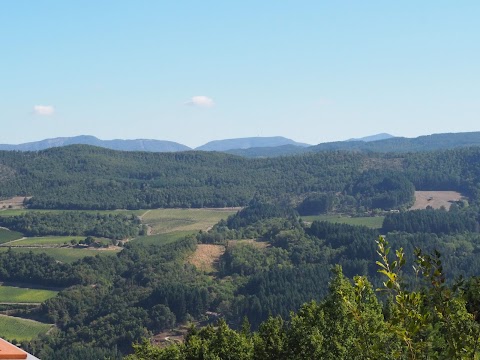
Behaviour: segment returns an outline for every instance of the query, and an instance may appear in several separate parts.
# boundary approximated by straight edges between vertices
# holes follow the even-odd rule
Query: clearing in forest
[[[16,240],[20,239],[24,236],[21,233],[9,230],[4,228],[0,228],[0,244],[2,244],[10,242]]]
[[[206,272],[210,273],[215,271],[215,265],[218,261],[220,257],[225,251],[225,246],[221,245],[203,244],[198,244],[197,248],[193,254],[189,257],[187,261],[198,269]]]
[[[43,289],[36,289],[10,286],[0,285],[0,303],[41,303],[57,295],[58,291],[47,290]]]
[[[207,230],[217,223],[222,219],[226,219],[230,215],[235,214],[239,209],[229,208],[227,209],[153,209],[145,213],[142,217],[142,222],[150,226],[153,234],[167,233],[177,231],[194,231]]]
[[[18,341],[31,340],[39,335],[47,333],[53,326],[52,324],[47,324],[28,319],[23,319],[21,318],[3,315],[0,315],[0,337],[8,340],[12,340],[14,339]]]
[[[25,197],[16,196],[18,197],[13,197],[8,199],[0,200],[0,209],[5,209],[7,208],[12,209],[16,209],[23,208],[23,204]],[[29,199],[29,197],[26,198]]]
[[[448,210],[453,202],[459,201],[465,198],[458,192],[452,191],[415,191],[415,201],[414,205],[409,210],[425,209],[429,206],[435,209],[439,209],[443,206]]]

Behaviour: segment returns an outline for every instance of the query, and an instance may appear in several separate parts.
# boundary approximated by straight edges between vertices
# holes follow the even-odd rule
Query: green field
[[[0,337],[7,340],[11,340],[15,339],[18,341],[30,340],[38,336],[38,335],[46,333],[54,326],[50,324],[46,324],[31,320],[24,319],[2,315],[0,315]]]
[[[39,303],[43,302],[48,299],[54,297],[59,292],[50,290],[38,289],[23,288],[17,287],[0,285],[0,303]]]
[[[308,216],[302,217],[303,221],[312,222],[316,220],[323,221],[327,221],[335,223],[342,223],[352,225],[361,225],[369,227],[369,228],[378,229],[382,228],[384,218],[383,216],[367,217],[349,217],[337,215],[320,215],[316,216]]]
[[[98,255],[103,256],[114,256],[119,250],[94,250],[86,249],[64,248],[10,248],[15,252],[20,252],[27,253],[31,251],[36,254],[41,253],[45,253],[59,261],[67,263],[71,263],[79,259],[83,258],[87,256],[94,256]],[[8,251],[9,247],[0,247],[0,252]]]
[[[0,210],[0,216],[11,216],[22,215],[28,212],[42,212],[59,213],[67,211],[77,211],[90,213],[111,214],[122,214],[129,215],[133,214],[139,216],[140,216],[148,210],[61,210],[39,209],[8,209],[4,210]]]
[[[195,234],[198,232],[196,231],[177,231],[173,232],[167,233],[148,236],[143,236],[135,238],[132,242],[145,244],[150,245],[150,244],[157,245],[162,245],[174,242],[188,235]]]
[[[86,236],[47,236],[45,237],[31,237],[20,240],[13,243],[11,245],[16,247],[19,246],[29,247],[34,246],[42,247],[43,246],[61,246],[66,242],[69,246],[72,239],[77,241],[84,240]],[[11,244],[6,243],[2,246],[8,246]]]
[[[23,236],[22,234],[18,232],[12,231],[2,228],[0,228],[0,244],[1,244],[12,241],[18,239],[22,238]]]
[[[152,234],[157,234],[180,231],[193,231],[206,230],[214,225],[222,219],[226,219],[230,215],[235,214],[237,210],[211,209],[156,209],[145,212],[142,221],[152,227]]]

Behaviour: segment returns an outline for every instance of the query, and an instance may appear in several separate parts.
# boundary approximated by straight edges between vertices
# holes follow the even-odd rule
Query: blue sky
[[[480,131],[480,1],[300,1],[275,0],[255,1],[124,1],[2,0],[0,6],[0,143],[17,143],[53,137],[89,134],[103,139],[124,138],[149,138],[173,140],[193,147],[218,138],[281,135],[312,144],[385,132],[408,137],[443,132]]]

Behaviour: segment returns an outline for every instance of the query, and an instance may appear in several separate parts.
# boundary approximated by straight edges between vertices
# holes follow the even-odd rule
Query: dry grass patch
[[[448,210],[453,202],[459,201],[465,198],[458,192],[452,191],[415,191],[415,201],[414,205],[409,210],[425,209],[429,206],[435,209],[439,209],[443,206]]]
[[[25,197],[16,196],[18,197],[13,197],[8,199],[2,200],[0,200],[0,209],[8,208],[13,209],[19,209],[24,207],[23,204]],[[28,200],[31,197],[27,197]]]
[[[199,244],[195,252],[189,257],[187,261],[198,269],[204,271],[208,273],[215,271],[215,266],[218,262],[220,257],[224,254],[225,250],[225,246],[221,245],[203,244]]]

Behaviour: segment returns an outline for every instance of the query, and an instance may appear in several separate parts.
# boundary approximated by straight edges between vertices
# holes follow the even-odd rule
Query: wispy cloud
[[[190,100],[185,103],[187,105],[201,107],[206,108],[210,108],[214,106],[215,104],[212,98],[205,96],[193,96]]]
[[[54,106],[48,105],[35,105],[33,108],[34,113],[37,115],[46,116],[50,116],[54,114],[55,113],[55,109]]]

